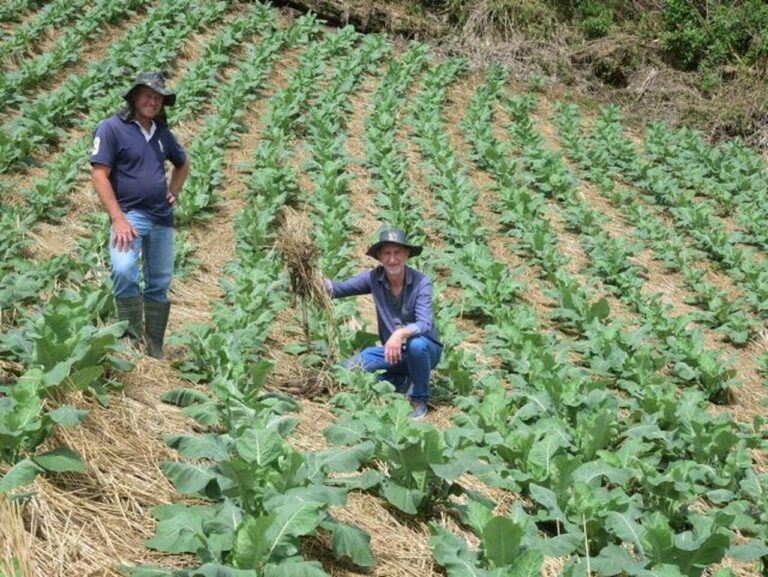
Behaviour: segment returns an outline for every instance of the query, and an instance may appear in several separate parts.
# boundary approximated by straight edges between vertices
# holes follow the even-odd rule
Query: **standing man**
[[[163,358],[163,344],[170,308],[167,293],[172,279],[174,264],[173,229],[173,207],[189,172],[189,162],[186,154],[168,127],[164,107],[174,105],[177,96],[166,88],[163,76],[158,72],[141,72],[130,89],[122,95],[128,106],[102,122],[96,128],[91,159],[93,184],[100,199],[111,220],[110,253],[114,294],[119,321],[128,321],[127,336],[137,346],[143,335],[146,339],[147,353],[154,358]],[[138,262],[140,254],[143,262],[143,293],[140,287]],[[166,181],[165,160],[172,162],[170,182]]]
[[[383,378],[389,381],[401,392],[406,392],[408,382],[412,384],[410,399],[413,409],[410,419],[423,419],[427,413],[427,404],[430,394],[429,385],[430,373],[441,359],[442,349],[433,321],[432,284],[427,276],[407,266],[406,262],[410,256],[418,256],[423,247],[409,244],[404,231],[397,229],[386,229],[380,232],[379,241],[369,247],[366,254],[380,261],[380,265],[371,270],[363,272],[343,282],[329,282],[329,292],[332,298],[366,294],[372,294],[377,314],[378,333],[383,346],[368,347],[347,362],[345,366],[357,366],[368,372],[384,369]]]

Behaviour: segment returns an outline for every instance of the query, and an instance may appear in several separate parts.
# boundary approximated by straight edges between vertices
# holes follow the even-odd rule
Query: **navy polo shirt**
[[[148,142],[137,122],[114,115],[103,121],[95,131],[93,149],[90,160],[91,164],[107,165],[111,169],[109,179],[121,209],[125,213],[131,210],[137,210],[147,215],[155,222],[162,225],[173,226],[173,210],[166,197],[167,191],[167,183],[165,171],[165,161],[169,159],[174,166],[181,167],[186,159],[186,154],[173,135],[167,125],[156,122],[156,130]]]

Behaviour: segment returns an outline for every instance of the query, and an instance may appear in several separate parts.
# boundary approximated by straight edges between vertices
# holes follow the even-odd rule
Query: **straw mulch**
[[[0,574],[7,575],[17,575],[21,577],[35,577],[37,573],[35,567],[30,539],[25,529],[22,517],[21,508],[16,502],[9,501],[4,494],[0,494]]]
[[[143,542],[153,535],[155,523],[151,513],[153,506],[179,498],[158,467],[159,460],[172,458],[172,451],[165,446],[160,433],[185,428],[184,420],[173,407],[165,411],[130,398],[113,395],[106,409],[78,393],[72,393],[65,402],[89,409],[89,417],[79,426],[72,429],[58,428],[42,449],[65,445],[80,454],[88,465],[85,474],[61,474],[40,476],[30,488],[35,493],[20,511],[24,525],[10,523],[15,519],[6,509],[0,511],[3,531],[22,530],[24,537],[22,552],[27,551],[30,563],[37,571],[21,575],[44,575],[48,577],[79,575],[123,575],[117,571],[117,565],[155,564],[182,567],[195,561],[184,556],[169,557],[148,550]]]

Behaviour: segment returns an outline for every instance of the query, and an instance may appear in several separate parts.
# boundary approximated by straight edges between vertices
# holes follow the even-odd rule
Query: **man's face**
[[[134,92],[134,110],[137,117],[148,119],[156,117],[161,111],[163,104],[164,97],[147,86],[138,86]]]
[[[392,243],[385,243],[380,248],[378,252],[378,258],[384,267],[388,276],[399,276],[404,270],[405,263],[409,256],[409,250],[400,245]]]

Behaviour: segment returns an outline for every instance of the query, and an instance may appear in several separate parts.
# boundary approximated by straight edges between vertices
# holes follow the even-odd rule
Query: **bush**
[[[583,4],[579,11],[580,21],[579,26],[586,38],[591,39],[599,38],[607,36],[613,24],[613,15],[611,9],[603,3],[590,1]]]
[[[662,7],[662,20],[664,29],[661,38],[664,47],[674,64],[693,71],[701,66],[711,67],[739,60],[749,65],[761,62],[766,56],[766,30],[768,26],[768,6],[761,0],[744,0],[740,2],[727,2],[723,0],[664,0]]]

